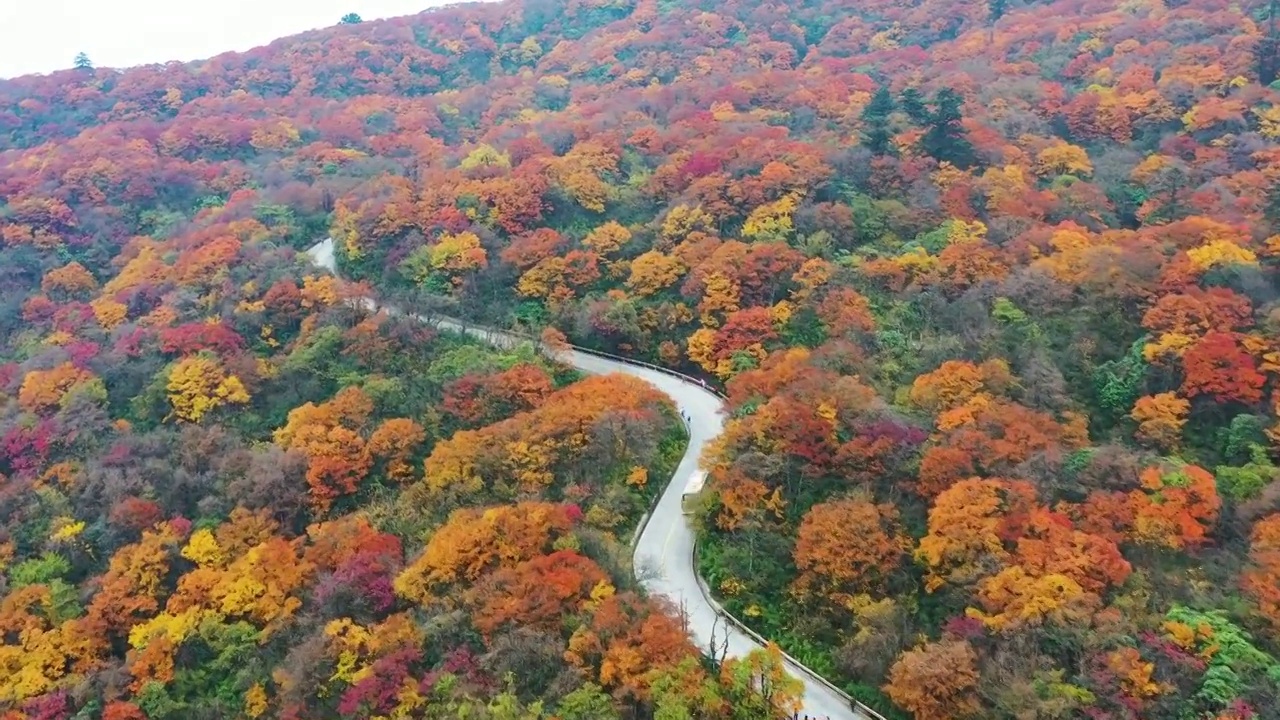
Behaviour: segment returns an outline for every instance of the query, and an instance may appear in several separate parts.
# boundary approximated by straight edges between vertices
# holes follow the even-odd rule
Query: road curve
[[[722,620],[701,588],[695,567],[693,531],[682,511],[681,499],[688,480],[697,472],[703,448],[723,431],[723,406],[721,399],[700,384],[639,365],[571,350],[557,354],[557,358],[591,374],[623,373],[645,380],[670,397],[690,421],[689,443],[682,460],[643,529],[634,551],[633,565],[649,594],[665,596],[686,615],[688,630],[701,650],[709,655],[713,634],[722,648],[728,634],[727,657],[742,657],[760,644],[732,624]],[[846,699],[824,684],[814,680],[788,659],[788,671],[804,682],[803,706],[798,715],[820,720],[866,720],[869,716],[853,710]],[[465,326],[453,320],[435,320],[437,326],[470,334],[496,344],[510,344],[520,340],[501,331]],[[328,238],[306,251],[313,262],[336,274],[333,240]]]

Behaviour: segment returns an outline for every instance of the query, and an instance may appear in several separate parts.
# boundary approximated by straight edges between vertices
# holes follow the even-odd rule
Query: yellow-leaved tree
[[[444,233],[436,245],[430,248],[430,264],[432,269],[449,275],[451,280],[455,285],[461,282],[459,274],[487,267],[487,253],[481,246],[479,237],[469,231],[456,234]]]
[[[1054,176],[1066,174],[1084,176],[1091,175],[1093,168],[1087,153],[1082,147],[1059,141],[1041,150],[1036,157],[1038,173],[1044,176]]]
[[[605,256],[618,251],[624,245],[631,240],[632,234],[627,228],[615,221],[610,221],[593,229],[583,240],[583,245],[601,255]]]
[[[511,168],[511,161],[509,155],[499,151],[490,145],[483,143],[475,147],[460,163],[462,170],[493,169],[505,170]]]
[[[758,206],[750,213],[743,226],[742,233],[744,238],[759,241],[784,241],[790,237],[794,230],[792,215],[798,203],[798,196],[788,195],[776,201]]]
[[[127,306],[110,298],[99,298],[89,303],[95,317],[104,330],[110,330],[124,322],[127,318],[128,312]]]
[[[228,373],[216,357],[209,353],[200,353],[183,359],[174,365],[169,373],[167,387],[169,400],[173,409],[171,416],[187,422],[199,422],[210,412],[225,405],[250,403],[250,396],[239,378]]]
[[[1136,437],[1142,443],[1166,450],[1176,447],[1181,437],[1181,432],[1190,409],[1190,403],[1170,391],[1154,395],[1141,397],[1136,402],[1130,416],[1138,425]]]
[[[630,275],[626,282],[627,287],[641,297],[651,296],[675,284],[686,270],[683,263],[676,257],[652,250],[637,256],[630,264]]]

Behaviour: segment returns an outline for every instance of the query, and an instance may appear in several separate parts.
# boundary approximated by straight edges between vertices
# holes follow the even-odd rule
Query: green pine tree
[[[1254,49],[1254,59],[1260,84],[1269,85],[1276,80],[1280,72],[1280,31],[1277,26],[1278,0],[1269,0],[1268,7],[1266,32],[1257,42]]]
[[[882,85],[873,96],[870,102],[863,110],[860,117],[863,123],[863,135],[862,144],[870,150],[874,155],[886,155],[895,153],[891,143],[893,134],[889,117],[894,109],[894,101],[887,86]]]
[[[988,6],[989,14],[989,21],[993,23],[1001,18],[1005,14],[1007,7],[1007,0],[989,0]]]
[[[924,102],[923,96],[917,88],[909,87],[902,92],[900,98],[900,106],[913,123],[921,125],[927,122],[929,117],[929,112]]]
[[[1270,225],[1273,234],[1280,233],[1280,183],[1273,183],[1267,187],[1266,200],[1263,210],[1264,217]]]
[[[924,152],[941,162],[948,162],[960,169],[966,169],[976,163],[976,153],[961,124],[963,97],[950,87],[937,92],[932,104],[933,108],[929,116],[926,131],[921,141],[921,147]]]
[[[85,52],[79,52],[74,59],[74,68],[82,70],[92,70],[93,68],[92,62]]]

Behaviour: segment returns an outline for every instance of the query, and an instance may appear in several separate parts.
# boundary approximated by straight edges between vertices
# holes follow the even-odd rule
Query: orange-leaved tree
[[[878,506],[866,498],[852,498],[814,505],[806,514],[801,522],[793,555],[798,572],[794,591],[801,597],[816,596],[841,608],[856,595],[886,592],[885,583],[900,565],[909,544],[896,528],[896,510],[891,506]]]
[[[687,659],[697,657],[697,651],[677,616],[675,609],[629,592],[620,592],[603,598],[591,609],[589,621],[579,626],[571,636],[564,657],[572,665],[589,672],[598,667],[598,681],[617,698],[639,701],[648,701],[653,683],[663,674],[663,670],[676,667]]]
[[[903,653],[890,669],[889,680],[884,687],[885,692],[894,703],[910,712],[919,720],[957,720],[975,715],[981,708],[976,689],[978,683],[977,654],[967,641],[948,639],[922,645]]]
[[[594,561],[571,550],[559,550],[548,555],[541,555],[514,566],[499,569],[489,578],[477,584],[469,594],[474,609],[473,620],[477,629],[488,638],[505,625],[539,628],[554,632],[560,628],[563,617],[583,612],[593,600],[598,600],[614,592],[606,574]]]
[[[89,296],[98,286],[97,281],[89,271],[78,262],[73,261],[61,267],[51,270],[44,275],[41,282],[41,290],[56,300],[63,300],[75,298],[83,299]]]
[[[1190,402],[1170,392],[1141,397],[1136,401],[1130,416],[1138,425],[1136,436],[1139,441],[1162,450],[1170,450],[1177,446],[1181,438],[1181,432],[1190,409]]]
[[[372,456],[361,433],[373,409],[372,402],[360,387],[347,387],[329,401],[318,405],[309,402],[289,412],[286,425],[276,430],[273,439],[281,447],[302,451],[308,458],[307,480],[311,490],[312,503],[321,511],[325,511],[335,499],[354,493],[371,468]]]
[[[18,397],[20,405],[25,409],[32,412],[43,412],[56,408],[61,400],[74,386],[91,380],[94,376],[90,371],[80,368],[68,361],[47,370],[33,370],[27,373],[23,380]]]
[[[946,585],[969,586],[984,578],[995,574],[1008,564],[1011,554],[1004,544],[1011,523],[1018,523],[1032,509],[1035,499],[1034,489],[1025,481],[971,478],[957,483],[938,495],[928,515],[928,534],[921,539],[915,551],[915,559],[926,568],[926,590],[932,592]]]
[[[948,360],[935,370],[917,377],[912,385],[909,397],[914,405],[931,412],[938,413],[963,405],[981,393],[991,394],[1003,392],[1013,381],[1006,361],[995,359],[976,365],[966,361]]]
[[[501,567],[511,567],[549,552],[555,540],[569,533],[580,514],[575,507],[541,502],[524,502],[517,504],[481,509],[471,508],[454,511],[445,524],[432,535],[421,555],[414,559],[395,580],[396,593],[412,602],[425,603],[439,590],[462,582],[473,583],[489,572]]]
[[[1134,517],[1129,539],[1142,545],[1175,550],[1190,550],[1206,542],[1217,521],[1221,503],[1214,477],[1210,472],[1198,466],[1169,461],[1153,465],[1141,472],[1141,488],[1129,492],[1129,498]]]
[[[388,479],[398,482],[404,482],[413,478],[417,468],[409,461],[426,438],[426,432],[418,423],[406,418],[394,418],[385,421],[374,430],[367,441],[367,449],[371,456],[384,464],[384,471]]]
[[[1256,523],[1252,531],[1249,552],[1250,567],[1243,576],[1243,585],[1245,590],[1257,604],[1260,613],[1271,625],[1276,632],[1280,632],[1280,512],[1264,518]]]

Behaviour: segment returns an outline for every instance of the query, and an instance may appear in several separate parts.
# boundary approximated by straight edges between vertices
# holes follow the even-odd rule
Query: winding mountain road
[[[697,382],[634,363],[602,357],[575,350],[558,353],[557,358],[591,374],[624,373],[645,380],[669,396],[689,419],[689,443],[682,460],[643,529],[634,550],[633,563],[648,593],[665,596],[686,615],[689,631],[704,653],[711,653],[713,635],[717,642],[717,655],[723,650],[727,633],[727,657],[742,657],[760,644],[730,622],[726,622],[703,591],[694,564],[694,533],[682,511],[682,494],[689,480],[697,471],[704,446],[723,431],[723,404],[720,398]],[[803,706],[798,716],[821,720],[870,720],[871,715],[852,709],[849,700],[827,685],[815,679],[788,658],[788,671],[804,682]],[[494,344],[511,345],[523,339],[497,330],[467,326],[451,319],[433,320],[436,326],[470,334]],[[314,263],[336,274],[333,240],[328,238],[306,251]]]

